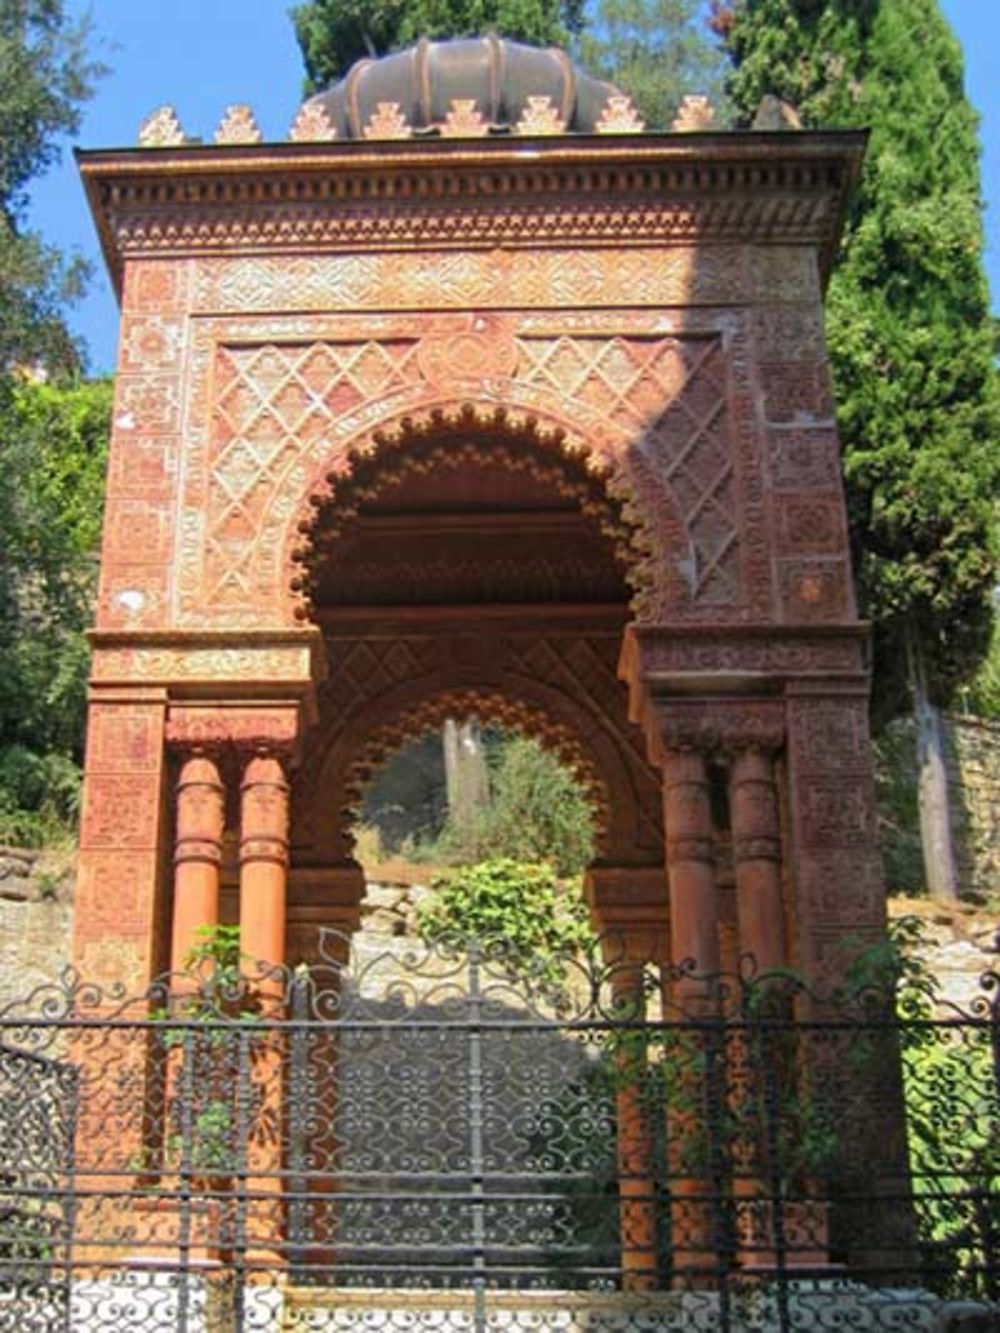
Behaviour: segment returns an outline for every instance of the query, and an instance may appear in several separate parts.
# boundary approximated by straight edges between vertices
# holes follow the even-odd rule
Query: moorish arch
[[[311,911],[296,896],[315,898],[319,882],[347,924],[362,894],[361,873],[352,862],[349,812],[359,803],[362,779],[391,751],[449,717],[471,715],[533,735],[566,759],[592,793],[600,833],[597,862],[632,877],[634,895],[654,901],[667,930],[660,792],[640,731],[627,717],[627,693],[616,675],[621,632],[649,557],[641,528],[628,518],[630,497],[564,429],[487,404],[465,404],[402,421],[391,434],[380,428],[350,459],[350,471],[325,470],[304,514],[289,520],[295,535],[293,584],[301,609],[325,638],[329,677],[319,688],[316,733],[293,780],[289,923],[301,951]]]
[[[303,106],[288,143],[264,143],[247,108],[231,108],[211,145],[187,141],[171,112],[150,118],[139,150],[82,153],[81,169],[123,313],[93,655],[76,908],[75,961],[87,980],[139,990],[227,911],[240,921],[243,950],[265,964],[283,964],[309,931],[350,923],[360,875],[345,846],[311,842],[324,792],[350,804],[351,767],[366,754],[357,719],[374,733],[448,691],[475,689],[553,716],[580,740],[609,785],[616,859],[590,893],[638,958],[668,958],[711,973],[723,959],[723,923],[735,954],[794,968],[816,985],[835,984],[862,941],[881,939],[885,921],[868,729],[868,632],[855,607],[823,317],[823,294],[864,146],[860,133],[715,132],[703,101],[688,101],[669,134],[645,134],[627,98],[546,52],[496,63],[511,44],[469,42],[365,66],[352,86]]]

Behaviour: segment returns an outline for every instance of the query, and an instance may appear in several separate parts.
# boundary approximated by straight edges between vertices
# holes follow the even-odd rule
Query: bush
[[[564,975],[566,958],[591,946],[594,938],[578,883],[561,883],[549,863],[521,863],[509,857],[500,857],[457,870],[432,881],[437,894],[419,905],[418,928],[426,942],[477,943],[487,949],[499,949],[516,972],[539,977],[546,983],[558,984]]]
[[[446,824],[435,850],[442,861],[464,863],[501,858],[525,864],[551,860],[560,876],[578,875],[593,857],[594,823],[589,801],[577,778],[561,760],[533,739],[517,736],[506,738],[494,749],[491,776],[491,799],[469,831]]]

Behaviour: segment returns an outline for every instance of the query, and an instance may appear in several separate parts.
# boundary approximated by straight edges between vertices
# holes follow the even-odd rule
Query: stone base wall
[[[947,718],[953,822],[963,895],[1000,907],[1000,723],[974,717],[952,715]]]
[[[72,866],[68,857],[0,846],[0,1011],[15,997],[22,998],[36,987],[54,982],[70,961],[72,928]],[[980,975],[988,969],[1000,970],[1000,914],[965,904],[952,909],[923,898],[890,898],[890,916],[916,915],[922,918],[930,942],[929,961],[941,984],[944,996],[963,1005],[975,991]],[[361,928],[366,956],[380,952],[389,938],[415,935],[418,904],[435,892],[419,879],[429,879],[437,872],[400,864],[379,872],[380,879],[370,881],[361,908]],[[996,819],[1000,826],[1000,793],[998,789]],[[1000,729],[992,730],[1000,746]],[[996,854],[1000,857],[1000,836]]]
[[[0,1012],[11,1000],[23,998],[36,988],[54,982],[71,959],[72,925],[73,914],[71,888],[74,876],[72,858],[65,854],[0,846]]]

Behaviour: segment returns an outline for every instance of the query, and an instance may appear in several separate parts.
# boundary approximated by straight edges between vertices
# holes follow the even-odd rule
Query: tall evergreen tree
[[[699,0],[597,0],[581,43],[583,65],[631,95],[649,130],[667,130],[684,95],[691,93],[707,94],[717,109],[717,117],[722,120],[724,61],[699,22]]]
[[[382,55],[416,41],[421,36],[440,38],[480,35],[490,31],[535,45],[564,45],[583,27],[583,0],[308,0],[293,7],[291,14],[306,69],[306,93],[322,90],[343,76],[357,59]]]
[[[934,0],[718,0],[714,20],[735,67],[728,91],[748,120],[763,94],[773,92],[797,105],[807,127],[868,126],[872,130],[865,165],[828,295],[827,331],[838,400],[849,514],[863,605],[875,624],[875,706],[883,719],[912,706],[918,722],[921,816],[928,886],[937,897],[957,896],[939,709],[980,662],[989,640],[997,562],[994,510],[1000,469],[1000,401],[984,270],[976,117],[964,94],[961,50]]]

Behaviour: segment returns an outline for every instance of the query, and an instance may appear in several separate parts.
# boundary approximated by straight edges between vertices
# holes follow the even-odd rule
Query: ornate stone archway
[[[484,674],[461,664],[483,637],[473,600],[451,608],[448,632],[434,630],[438,666],[418,678],[430,692],[470,684],[526,698],[527,682],[568,699],[581,727],[600,716],[619,772],[629,772],[634,818],[611,821],[635,829],[634,866],[660,859],[647,794],[664,812],[674,954],[716,960],[718,835],[709,786],[728,782],[738,896],[766,894],[788,937],[756,942],[818,978],[835,973],[845,940],[883,924],[867,747],[865,634],[853,604],[822,323],[821,288],[861,149],[856,136],[752,133],[637,137],[609,111],[598,137],[478,138],[472,153],[449,120],[438,141],[383,140],[377,117],[365,142],[243,143],[235,120],[218,146],[85,154],[81,166],[124,310],[94,663],[78,901],[77,958],[84,972],[122,975],[137,983],[168,960],[169,917],[180,941],[200,912],[214,910],[226,842],[216,814],[203,826],[186,764],[210,762],[227,793],[221,821],[235,833],[243,783],[243,881],[285,883],[289,836],[285,823],[254,827],[255,796],[291,790],[293,829],[303,827],[304,775],[316,771],[316,738],[351,711],[342,696],[351,662],[372,651],[385,606],[344,605],[315,595],[317,514],[335,541],[338,510],[364,509],[374,476],[404,489],[460,448],[522,452],[624,551],[631,591],[574,624],[513,629],[510,608],[491,611],[505,655]],[[383,655],[418,663],[410,630],[429,610],[414,592],[407,633],[380,631]],[[599,678],[608,701],[596,710],[578,692]],[[190,881],[198,911],[176,923]],[[540,624],[559,598],[538,598]],[[779,788],[788,814],[779,830]]]
[[[751,953],[760,966],[791,965],[820,988],[842,976],[847,954],[885,926],[867,730],[867,634],[854,605],[822,315],[822,291],[863,147],[858,134],[711,133],[690,107],[671,135],[647,136],[615,90],[578,78],[572,107],[539,86],[503,134],[487,134],[497,89],[437,113],[422,94],[412,104],[438,137],[413,138],[403,104],[314,101],[299,115],[291,144],[262,144],[249,114],[231,113],[213,147],[186,143],[169,116],[154,121],[141,151],[84,153],[80,163],[123,312],[94,656],[76,911],[76,961],[85,978],[138,990],[164,966],[181,966],[199,927],[238,918],[243,952],[269,965],[308,958],[318,927],[352,925],[362,884],[344,830],[359,765],[447,701],[474,699],[577,752],[606,798],[606,832],[587,890],[598,920],[619,934],[632,990],[645,959],[673,960],[703,974]],[[273,1182],[280,1165],[273,1151],[254,1166]],[[269,1109],[280,1115],[280,1076]]]

